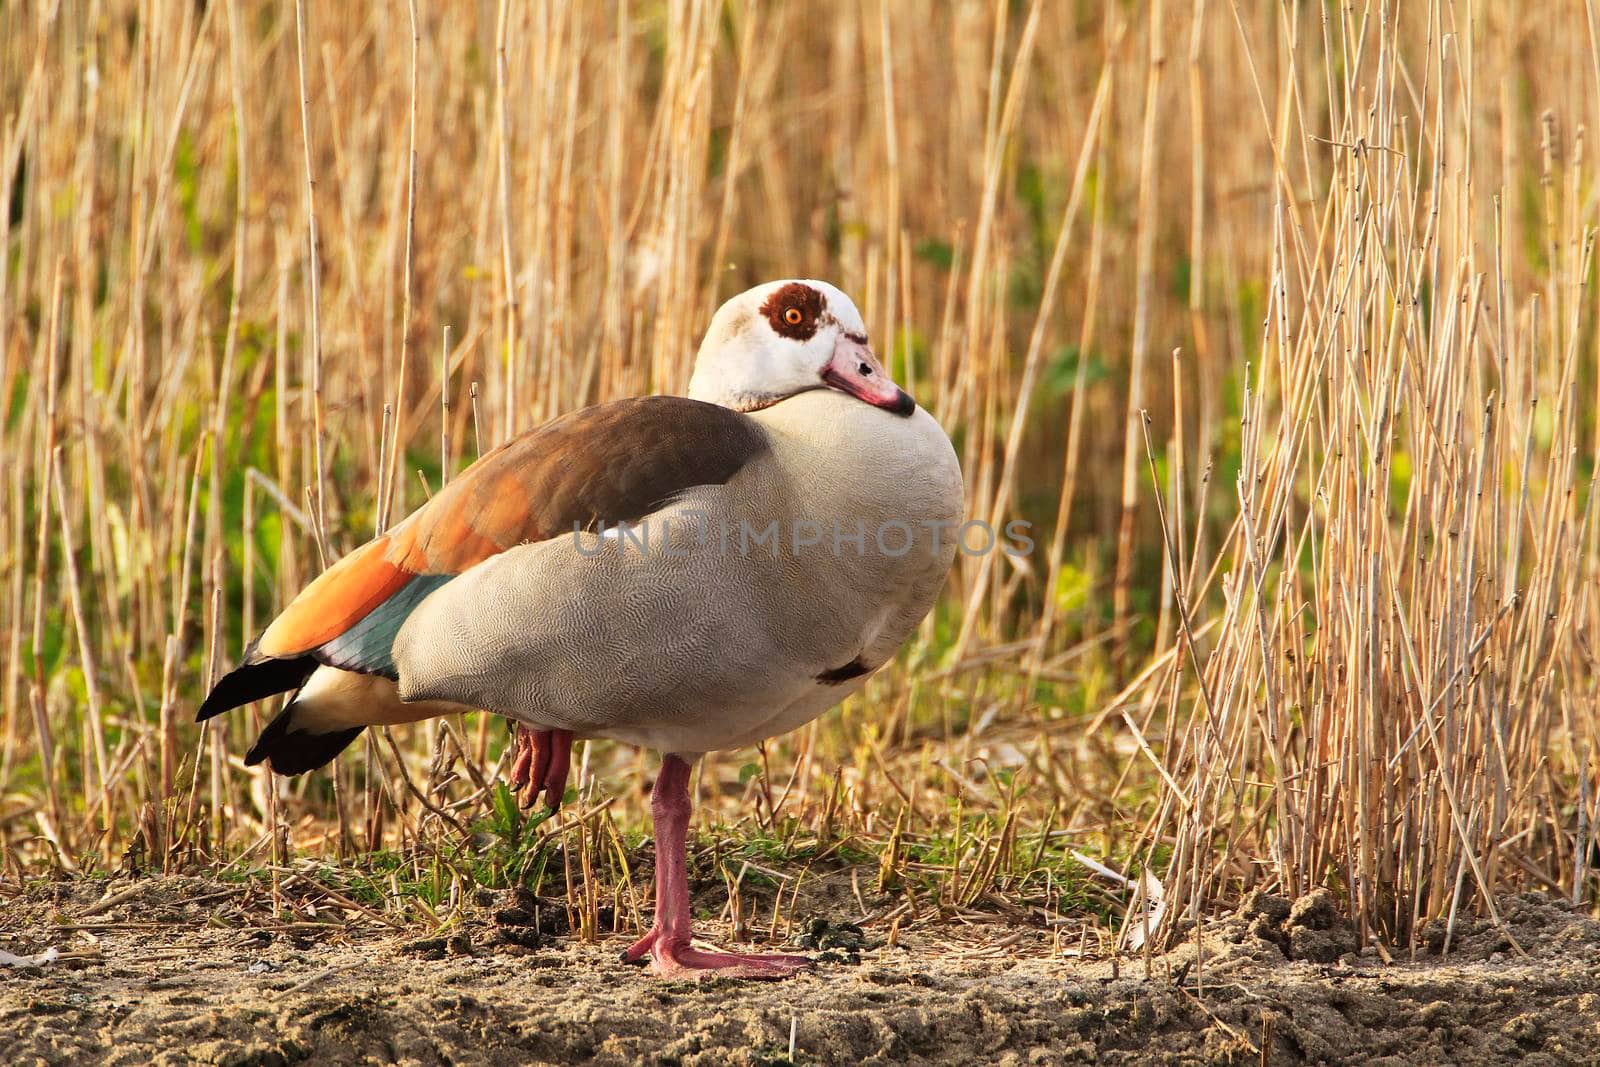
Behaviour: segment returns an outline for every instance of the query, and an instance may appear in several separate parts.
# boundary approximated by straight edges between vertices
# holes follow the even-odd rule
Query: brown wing
[[[650,513],[675,494],[695,485],[722,484],[766,447],[765,435],[752,419],[728,409],[678,397],[646,397],[595,406],[561,417],[488,453],[396,530],[385,559],[415,574],[453,574],[517,544],[543,540],[606,522],[632,521]]]

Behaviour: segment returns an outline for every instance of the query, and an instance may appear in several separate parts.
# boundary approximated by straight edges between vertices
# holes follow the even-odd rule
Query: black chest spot
[[[844,665],[824,671],[815,676],[817,681],[829,685],[838,685],[868,673],[873,669],[865,664],[859,656]]]

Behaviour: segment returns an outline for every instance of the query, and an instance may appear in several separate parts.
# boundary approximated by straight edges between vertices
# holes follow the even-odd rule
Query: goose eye
[[[788,307],[784,313],[784,321],[790,325],[795,326],[800,325],[804,317],[802,312],[797,307]]]

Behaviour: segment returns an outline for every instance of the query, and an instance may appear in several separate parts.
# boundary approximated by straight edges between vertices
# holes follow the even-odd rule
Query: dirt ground
[[[1507,899],[1504,916],[1521,956],[1503,931],[1484,923],[1464,923],[1444,961],[1441,930],[1418,962],[1386,961],[1373,947],[1357,953],[1354,935],[1325,897],[1252,899],[1236,916],[1208,925],[1199,966],[1193,944],[1155,960],[1087,960],[1051,954],[1052,933],[1037,928],[949,924],[904,932],[892,948],[872,929],[861,946],[847,927],[821,931],[831,958],[813,972],[778,984],[664,983],[616,959],[624,938],[587,945],[565,934],[527,898],[485,898],[469,920],[440,939],[409,931],[244,922],[240,886],[171,878],[119,887],[57,882],[0,902],[0,948],[19,957],[56,951],[35,964],[0,966],[0,1064],[275,1064],[306,1063],[488,1064],[589,1062],[607,1064],[1154,1063],[1600,1064],[1600,923],[1540,895]]]

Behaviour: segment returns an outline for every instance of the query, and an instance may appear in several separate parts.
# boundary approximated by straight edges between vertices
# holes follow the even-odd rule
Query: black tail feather
[[[288,659],[266,659],[250,663],[251,653],[247,652],[244,662],[220,680],[202,704],[197,714],[196,722],[204,721],[233,708],[280,693],[298,689],[318,666],[316,659],[309,655]]]
[[[291,721],[296,705],[290,702],[264,729],[245,757],[244,763],[251,767],[267,760],[275,773],[286,775],[296,775],[325,765],[330,762],[365,729],[361,726],[324,733],[315,733],[292,727]]]

